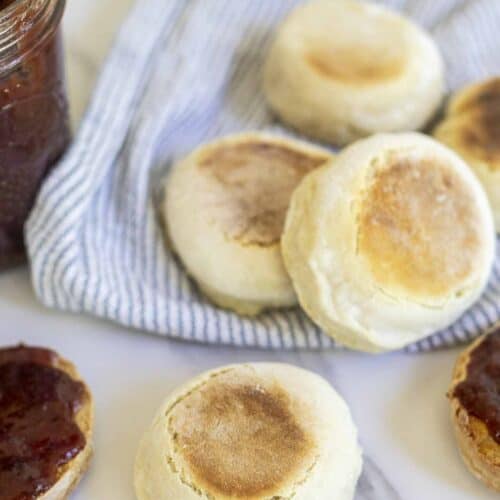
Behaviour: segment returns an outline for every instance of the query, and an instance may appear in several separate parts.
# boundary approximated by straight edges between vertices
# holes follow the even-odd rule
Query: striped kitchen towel
[[[37,296],[46,306],[77,312],[86,312],[140,330],[193,341],[270,348],[327,349],[335,345],[298,310],[266,313],[252,320],[215,308],[202,297],[173,256],[166,252],[155,209],[155,188],[173,161],[201,142],[226,133],[248,129],[280,128],[266,107],[260,89],[260,69],[276,26],[299,0],[138,0],[116,39],[115,45],[104,67],[89,108],[70,151],[45,182],[27,226],[27,239],[32,268],[32,277]],[[499,72],[500,46],[500,2],[489,0],[383,0],[379,1],[404,12],[432,32],[446,59],[450,88]],[[425,351],[470,340],[500,319],[500,254],[488,288],[480,301],[451,327],[407,348],[411,351]]]

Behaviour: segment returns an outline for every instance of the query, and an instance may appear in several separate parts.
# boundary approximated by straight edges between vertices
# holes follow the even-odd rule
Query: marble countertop
[[[470,475],[461,461],[453,438],[445,395],[458,349],[423,355],[396,354],[372,356],[349,352],[315,353],[285,353],[202,346],[164,340],[86,317],[63,314],[43,308],[33,296],[26,268],[0,275],[0,337],[2,345],[19,342],[50,346],[74,361],[93,390],[96,402],[95,456],[89,473],[73,495],[72,500],[133,500],[132,475],[133,460],[139,439],[161,401],[174,387],[203,370],[230,363],[262,360],[292,363],[314,371],[326,377],[348,402],[360,432],[360,440],[365,452],[365,469],[358,488],[357,500],[432,500],[494,500],[499,496],[484,487]],[[69,90],[71,98],[73,122],[76,126],[84,110],[100,67],[117,27],[133,0],[71,0],[68,4],[65,22]]]

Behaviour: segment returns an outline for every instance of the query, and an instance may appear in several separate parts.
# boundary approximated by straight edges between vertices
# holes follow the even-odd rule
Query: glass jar
[[[65,150],[70,139],[67,98],[66,98],[60,24],[66,0],[0,0],[0,270],[25,261],[23,228],[43,178]]]

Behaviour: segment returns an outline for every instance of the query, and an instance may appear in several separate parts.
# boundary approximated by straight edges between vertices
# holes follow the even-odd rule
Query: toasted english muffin
[[[92,455],[93,405],[92,395],[78,373],[74,365],[49,349],[21,345],[14,347],[0,348],[0,392],[2,396],[2,426],[9,426],[9,433],[2,435],[1,452],[1,498],[7,500],[29,498],[44,500],[64,500],[76,486],[87,469]]]
[[[467,387],[463,384],[470,377],[471,358],[478,355],[479,349],[487,350],[480,354],[484,357],[490,357],[493,363],[496,355],[496,373],[493,364],[488,368],[477,366],[482,372],[481,376],[483,384],[488,382],[494,387],[494,376],[500,374],[500,332],[497,330],[481,337],[459,355],[454,371],[453,379],[449,393],[452,423],[461,456],[471,473],[491,488],[500,491],[500,434],[495,438],[489,430],[487,413],[492,413],[493,409],[481,415],[469,408],[470,403],[484,398],[485,394],[480,388],[473,385]],[[495,404],[497,419],[500,412],[500,400]],[[491,334],[496,336],[495,343]],[[477,384],[477,380],[471,384]]]
[[[447,145],[461,155],[473,170],[483,186],[488,196],[494,214],[496,230],[500,232],[500,78],[494,78],[483,82],[473,84],[457,92],[451,100],[445,117],[435,130],[434,135],[437,139]]]
[[[310,372],[285,364],[253,363],[219,368],[201,375],[173,393],[160,408],[151,426],[146,432],[139,447],[135,465],[135,487],[138,500],[195,500],[201,497],[216,500],[267,500],[273,498],[295,498],[302,500],[333,498],[340,500],[352,500],[356,483],[361,470],[361,455],[357,440],[357,433],[346,405],[326,381]]]
[[[444,65],[436,44],[429,35],[406,18],[381,6],[354,0],[313,0],[300,5],[293,11],[279,28],[265,64],[263,86],[269,105],[283,121],[306,135],[325,142],[341,146],[376,132],[393,132],[422,129],[431,119],[440,106],[444,95]]]
[[[332,159],[332,153],[300,141],[255,132],[229,136],[201,146],[173,167],[171,174],[167,177],[162,213],[170,243],[190,274],[209,298],[219,306],[232,309],[241,314],[256,314],[265,309],[276,307],[288,307],[296,304],[296,295],[283,265],[280,249],[281,234],[291,194],[305,174]]]
[[[94,421],[94,405],[92,396],[88,387],[80,376],[76,368],[71,362],[58,356],[56,367],[68,374],[71,378],[84,384],[86,392],[88,396],[80,409],[76,415],[76,423],[83,433],[86,440],[86,444],[83,450],[72,460],[60,468],[59,476],[56,484],[48,491],[40,497],[40,500],[66,500],[71,492],[75,489],[89,467],[93,452],[93,444],[92,440]]]
[[[492,214],[483,190],[466,164],[453,152],[432,139],[416,133],[378,135],[357,142],[346,148],[330,163],[305,177],[292,197],[282,240],[284,260],[301,304],[310,317],[329,335],[351,348],[375,352],[401,348],[449,325],[477,300],[486,285],[493,262],[495,238]]]

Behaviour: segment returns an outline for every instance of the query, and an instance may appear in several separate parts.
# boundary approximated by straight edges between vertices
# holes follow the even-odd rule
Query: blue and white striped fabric
[[[330,348],[335,345],[298,310],[266,313],[257,319],[245,319],[214,307],[200,295],[174,257],[165,250],[155,210],[155,188],[171,163],[201,142],[226,133],[248,129],[279,128],[265,106],[260,89],[260,69],[275,27],[298,0],[139,0],[121,30],[103,70],[91,104],[73,146],[44,184],[26,229],[34,286],[39,299],[49,307],[78,312],[85,312],[141,330],[192,341],[272,348]],[[381,2],[405,12],[432,32],[446,57],[451,89],[498,71],[500,48],[500,2],[489,0],[390,0]],[[408,348],[412,351],[425,351],[470,340],[500,318],[500,255],[487,290],[480,302],[452,327]]]

